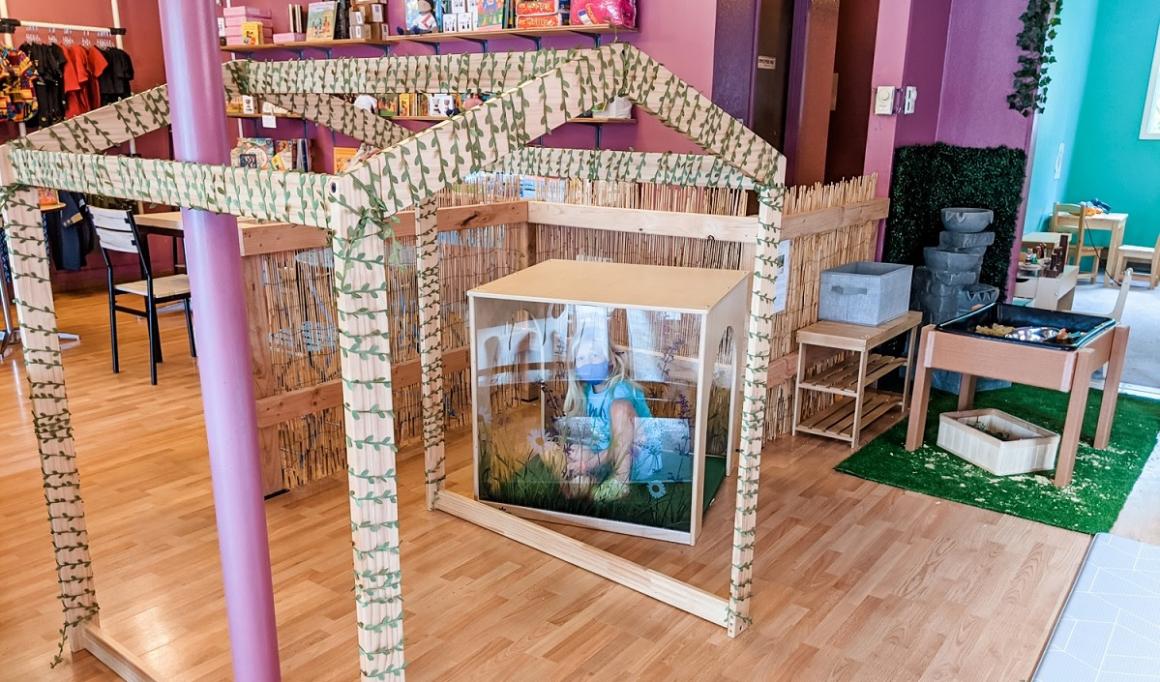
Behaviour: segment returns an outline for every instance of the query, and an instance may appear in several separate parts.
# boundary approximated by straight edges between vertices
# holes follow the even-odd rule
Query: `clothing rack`
[[[13,18],[0,18],[0,33],[13,34],[18,27],[53,30],[72,31],[87,33],[99,33],[117,37],[126,35],[126,28],[59,23],[36,21],[24,21]]]
[[[3,44],[9,48],[14,47],[13,35],[18,27],[56,31],[73,31],[109,35],[113,37],[117,48],[123,50],[126,29],[122,27],[118,0],[110,0],[110,4],[113,26],[97,26],[38,21],[33,20],[29,21],[8,17],[8,0],[0,0],[0,32],[3,36]],[[12,342],[18,338],[19,331],[12,323],[7,278],[0,267],[0,309],[2,309],[3,327],[0,331],[3,335],[0,339],[0,358],[5,357]],[[60,339],[68,341],[80,341],[80,337],[75,334],[60,332]],[[135,155],[137,150],[135,140],[129,140],[130,154]],[[19,125],[20,136],[26,135],[26,126],[22,121]]]

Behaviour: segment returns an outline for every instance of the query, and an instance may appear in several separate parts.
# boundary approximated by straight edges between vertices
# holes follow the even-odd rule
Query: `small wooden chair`
[[[1094,283],[1099,273],[1102,248],[1091,246],[1086,243],[1086,217],[1082,206],[1078,204],[1055,204],[1051,219],[1051,232],[1071,234],[1068,247],[1068,263],[1074,256],[1075,264],[1081,268],[1077,278],[1084,279]],[[1079,226],[1074,228],[1068,225],[1062,225],[1059,220],[1060,216],[1069,214],[1076,215]],[[1082,262],[1085,257],[1091,257],[1093,261],[1092,269],[1086,272],[1082,270]]]
[[[1124,277],[1130,280],[1130,276],[1121,274],[1126,266],[1130,263],[1143,263],[1150,264],[1150,270],[1146,277],[1150,289],[1155,288],[1160,281],[1160,238],[1158,238],[1155,247],[1149,247],[1126,245],[1120,246],[1117,251],[1116,263],[1110,264],[1110,270],[1116,278]],[[1136,277],[1145,278],[1142,272]]]
[[[178,301],[183,302],[191,357],[196,357],[196,349],[193,335],[189,280],[186,274],[158,277],[154,276],[146,240],[141,237],[131,212],[88,207],[89,213],[96,231],[106,266],[113,372],[119,373],[119,359],[116,312],[147,318],[150,347],[151,384],[157,385],[157,365],[162,359],[158,321],[158,306]],[[136,253],[143,276],[142,280],[119,284],[114,283],[114,268],[109,256],[110,252]],[[145,300],[144,310],[118,305],[118,295],[138,296]]]

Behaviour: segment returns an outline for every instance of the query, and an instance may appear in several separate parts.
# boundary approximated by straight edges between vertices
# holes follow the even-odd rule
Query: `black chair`
[[[113,371],[119,373],[119,360],[116,313],[120,312],[146,318],[149,326],[151,383],[157,385],[157,363],[163,361],[158,324],[158,306],[177,301],[183,302],[191,356],[197,357],[193,333],[189,278],[185,273],[155,278],[150,260],[147,240],[142,237],[130,211],[89,207],[88,211],[96,231],[107,271],[107,279]],[[114,269],[109,256],[110,252],[134,253],[138,256],[143,280],[119,284],[114,283]],[[123,294],[144,298],[145,310],[120,305],[117,298]]]

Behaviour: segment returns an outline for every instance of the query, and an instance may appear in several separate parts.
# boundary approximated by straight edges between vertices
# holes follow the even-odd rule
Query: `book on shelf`
[[[351,147],[334,147],[333,151],[334,157],[334,173],[343,173],[359,153],[359,148]]]
[[[504,24],[506,4],[505,0],[474,0],[475,22],[478,30],[498,30],[504,28]]]
[[[334,40],[335,34],[337,7],[338,3],[334,0],[311,2],[308,7],[308,12],[306,32],[306,39],[312,41]]]
[[[405,9],[405,15],[406,29],[412,33],[428,33],[440,31],[443,21],[444,4],[442,0],[406,0]]]
[[[231,154],[231,164],[237,167],[252,168],[262,170],[286,170],[309,171],[311,166],[309,140],[302,138],[295,138],[283,140],[276,140],[266,137],[252,137],[248,138],[239,138]]]

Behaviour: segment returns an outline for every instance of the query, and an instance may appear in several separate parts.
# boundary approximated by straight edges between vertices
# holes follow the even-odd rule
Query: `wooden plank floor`
[[[849,453],[847,444],[803,437],[776,441],[766,449],[761,490],[754,629],[732,641],[719,628],[454,518],[422,510],[422,461],[412,458],[400,467],[408,672],[412,679],[551,679],[583,676],[650,679],[925,679],[1016,680],[1028,677],[1089,542],[1086,536],[867,482],[831,471]],[[157,388],[149,386],[143,325],[127,319],[122,329],[122,375],[110,374],[103,296],[61,296],[61,326],[84,337],[66,357],[103,628],[170,680],[228,680],[230,660],[196,368],[187,354],[180,316],[162,320],[167,356]],[[284,678],[288,680],[352,680],[358,678],[345,482],[336,479],[267,502]],[[37,461],[19,362],[3,362],[4,399],[0,406],[0,680],[106,680],[112,675],[87,655],[50,672],[60,618]],[[704,539],[696,549],[569,528],[570,534],[718,593],[726,593],[732,498],[729,490],[708,513]],[[468,493],[469,457],[462,438],[450,449],[451,487]]]

